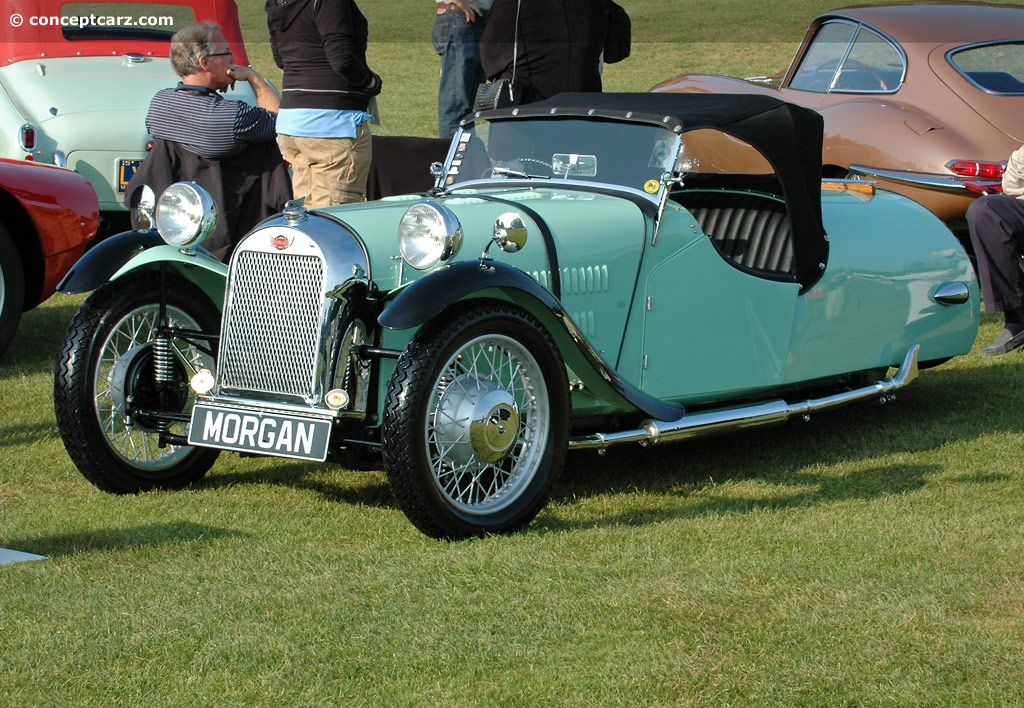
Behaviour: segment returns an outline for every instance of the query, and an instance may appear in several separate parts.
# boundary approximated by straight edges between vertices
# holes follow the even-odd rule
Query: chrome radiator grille
[[[324,301],[325,262],[319,257],[246,251],[236,254],[230,281],[219,358],[219,383],[222,388],[306,397],[312,395],[318,365],[321,313]]]

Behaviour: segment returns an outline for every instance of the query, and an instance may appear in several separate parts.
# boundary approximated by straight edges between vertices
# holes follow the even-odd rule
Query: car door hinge
[[[646,307],[647,311],[651,311],[652,309],[653,302],[653,298],[649,296],[649,297],[646,298]]]
[[[642,368],[646,370],[648,367],[648,355],[644,355],[643,358],[643,363]]]

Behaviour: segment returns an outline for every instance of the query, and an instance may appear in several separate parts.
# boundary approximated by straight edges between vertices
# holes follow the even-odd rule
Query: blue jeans
[[[470,112],[477,87],[486,81],[480,60],[479,51],[479,41],[484,29],[486,15],[471,23],[466,20],[464,13],[453,9],[437,15],[432,35],[435,50],[441,57],[440,81],[438,95],[438,133],[440,138],[451,138],[455,133],[461,119]]]

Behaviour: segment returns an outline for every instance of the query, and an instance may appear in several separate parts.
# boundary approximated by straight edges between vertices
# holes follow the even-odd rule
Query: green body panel
[[[921,344],[920,361],[929,362],[968,352],[976,338],[980,312],[980,297],[972,265],[956,239],[935,216],[914,201],[880,190],[869,201],[852,193],[824,193],[824,223],[829,234],[831,254],[825,276],[799,300],[787,367],[787,381],[807,380],[834,371],[851,371],[899,364],[911,344]],[[970,302],[960,305],[940,305],[931,298],[937,283],[959,281],[970,285]],[[875,227],[867,231],[863,224],[870,223]]]
[[[514,204],[499,203],[472,196],[456,196],[437,200],[457,214],[463,229],[462,246],[452,261],[477,258],[492,238],[495,219],[502,213],[515,211],[523,217],[529,231],[529,241],[519,253],[507,254],[494,245],[489,252],[495,261],[507,263],[524,272],[550,291],[552,286],[547,250],[539,227],[522,207],[539,212],[550,229],[557,254],[561,283],[561,303],[572,319],[610,367],[616,366],[635,289],[635,281],[645,240],[650,240],[650,222],[632,202],[600,194],[542,187],[528,191],[489,192]],[[381,291],[390,291],[420,278],[432,271],[417,271],[396,261],[398,222],[415,198],[403,197],[348,207],[331,208],[326,211],[353,229],[363,240],[370,257],[372,279]]]
[[[686,211],[669,205],[657,244],[646,252],[639,284],[645,296],[638,299],[625,339],[620,375],[656,397],[691,405],[752,396],[772,388],[869,369],[899,365],[912,345],[920,343],[922,363],[969,352],[978,328],[979,296],[971,264],[952,234],[929,212],[912,201],[882,191],[870,198],[852,193],[826,191],[822,196],[831,252],[824,277],[802,295],[797,284],[755,277],[726,263]],[[969,285],[970,302],[959,305],[942,305],[930,298],[940,282],[962,282]],[[864,231],[864,223],[878,224],[874,230]]]
[[[179,248],[167,245],[148,248],[124,264],[110,279],[115,280],[130,272],[151,266],[162,264],[171,266],[184,277],[197,285],[211,300],[220,309],[224,299],[228,269],[227,265],[212,257],[204,254],[183,254]]]
[[[628,379],[638,378],[642,389],[661,398],[690,400],[712,398],[740,389],[778,384],[782,381],[799,286],[753,277],[727,264],[705,237],[688,246],[669,255],[661,242],[652,251],[664,257],[647,259],[655,263],[642,277],[645,311],[636,313],[642,356],[631,356],[621,373]],[[667,216],[666,222],[673,221],[674,214]],[[632,331],[626,339],[632,341]]]
[[[978,328],[979,295],[970,262],[950,232],[933,215],[912,201],[882,191],[872,196],[842,191],[823,191],[823,204],[831,251],[824,276],[802,295],[798,283],[769,279],[741,270],[723,259],[688,211],[670,201],[655,241],[654,222],[629,201],[605,195],[541,187],[530,191],[496,192],[499,197],[538,211],[552,229],[562,277],[561,305],[605,361],[624,380],[656,398],[689,405],[737,399],[805,381],[900,364],[911,345],[920,344],[923,363],[968,352]],[[417,197],[404,197],[330,211],[362,236],[369,252],[373,279],[382,290],[394,290],[424,276],[396,260],[398,219]],[[495,217],[515,207],[470,196],[456,196],[440,200],[457,214],[463,226],[463,246],[453,260],[473,258],[489,240]],[[494,247],[490,255],[525,272],[551,291],[545,244],[535,222],[524,211],[531,238],[521,253],[507,254]],[[970,302],[959,305],[941,305],[931,298],[939,283],[962,282],[969,286]],[[592,391],[574,393],[575,414],[608,413],[616,408]],[[383,346],[402,349],[410,335],[386,331]],[[570,367],[579,362],[566,352]]]

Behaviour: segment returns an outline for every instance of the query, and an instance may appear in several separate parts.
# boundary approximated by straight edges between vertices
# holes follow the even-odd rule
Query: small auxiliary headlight
[[[215,203],[207,191],[194,182],[180,182],[172,185],[165,190],[157,202],[155,213],[156,226],[161,236],[168,244],[185,249],[193,249],[199,246],[212,231],[216,223],[217,215]]]
[[[461,246],[462,234],[461,225],[453,212],[445,206],[433,202],[425,201],[412,205],[403,216],[399,225],[399,248],[403,259],[412,267],[418,269],[427,269],[455,254]]]

